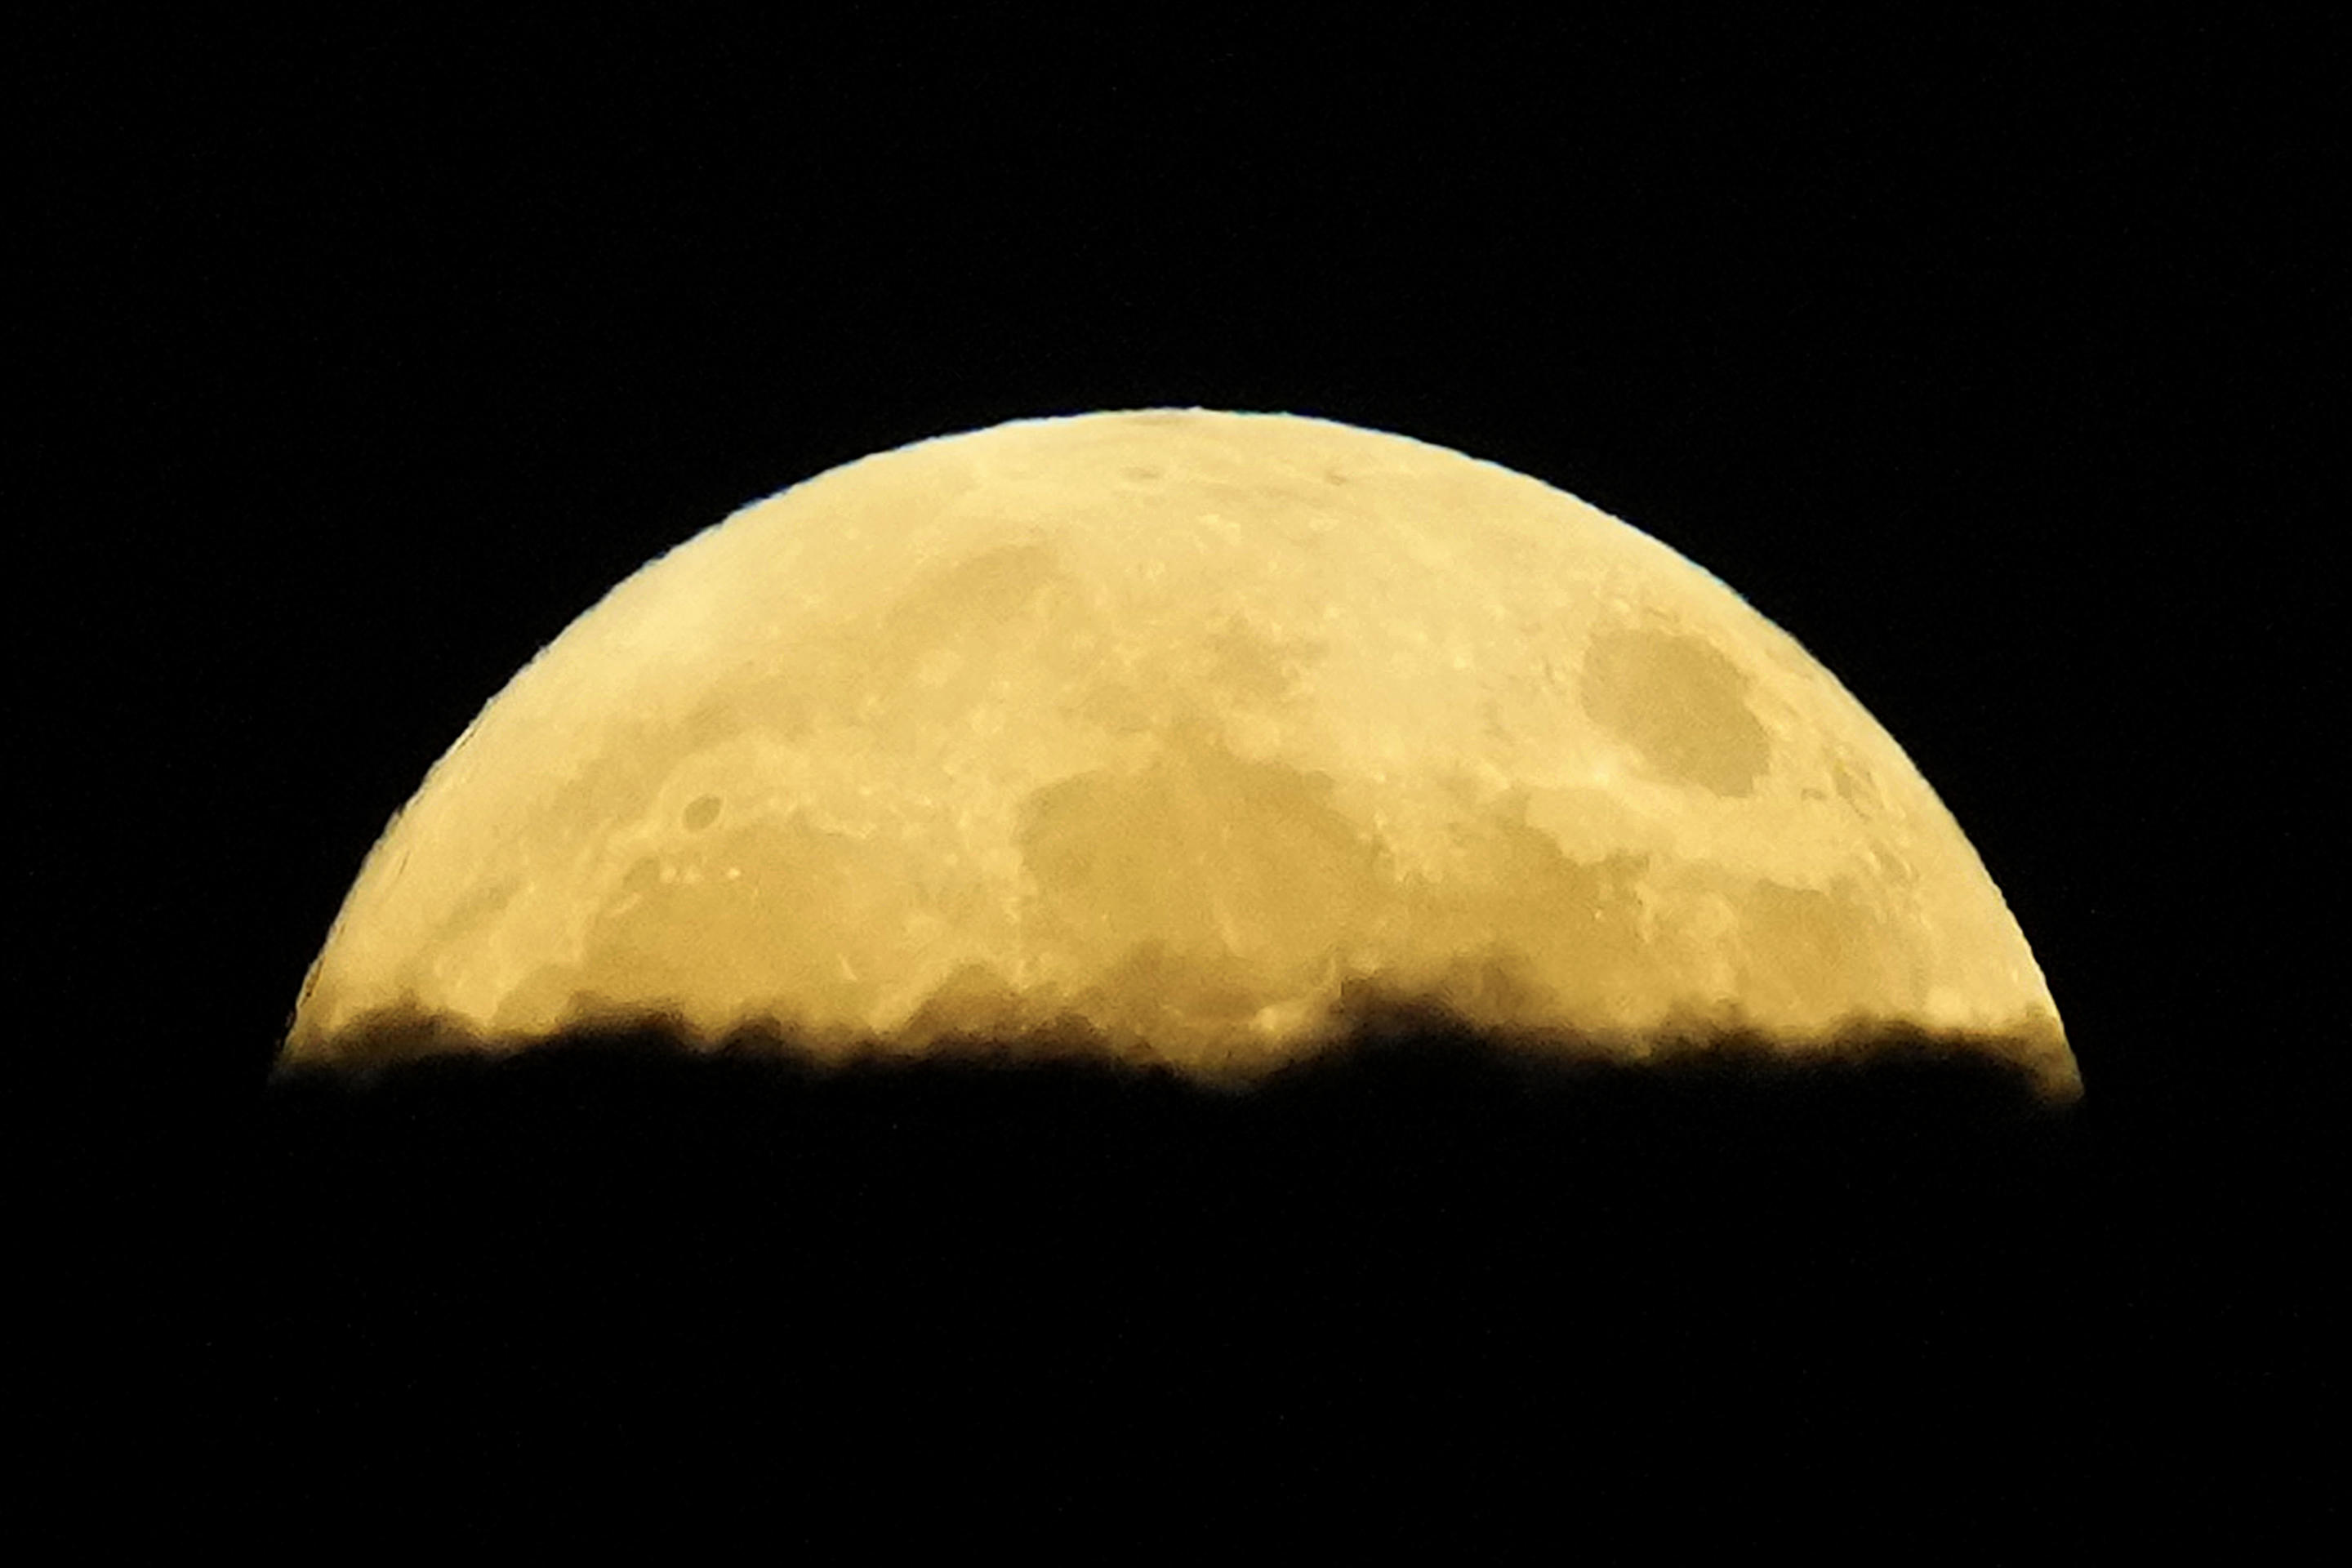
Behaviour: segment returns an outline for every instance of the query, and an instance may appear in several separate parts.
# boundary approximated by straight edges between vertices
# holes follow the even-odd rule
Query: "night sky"
[[[1113,1550],[1265,1507],[1507,1532],[1636,1505],[1663,1534],[1766,1542],[1836,1524],[1888,1548],[2022,1531],[2276,1530],[2320,1505],[2317,1416],[2341,1386],[2323,1360],[2320,1055],[2342,1035],[2315,1006],[2335,935],[2305,890],[2342,852],[2319,815],[2340,656],[2307,652],[2343,599],[2310,552],[2342,388],[2320,345],[2341,285],[2317,237],[2346,174],[2316,41],[2269,26],[1753,24],[1703,38],[1597,23],[1493,29],[1440,13],[1340,28],[1154,13],[1068,28],[886,15],[754,35],[665,26],[58,25],[15,60],[13,363],[31,393],[12,448],[17,643],[24,1060],[49,1064],[12,1103],[39,1183],[22,1209],[46,1338],[26,1360],[64,1496],[121,1525],[490,1509],[585,1523],[698,1487],[786,1516],[973,1480],[1007,1520],[1097,1516]],[[1314,414],[1456,447],[1565,488],[1681,550],[1801,640],[1905,746],[1981,853],[2048,974],[2088,1087],[2072,1113],[2037,1111],[1996,1076],[1931,1059],[1848,1074],[1532,1075],[1433,1026],[1241,1100],[1091,1068],[957,1067],[833,1079],[607,1040],[499,1068],[448,1062],[356,1084],[268,1078],[302,973],[384,819],[513,670],[639,563],[749,501],[859,455],[1020,416],[1167,405]],[[862,1516],[876,1540],[941,1521],[900,1501]]]

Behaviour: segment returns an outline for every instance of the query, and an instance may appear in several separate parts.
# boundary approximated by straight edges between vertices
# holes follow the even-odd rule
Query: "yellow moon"
[[[952,1037],[1079,1027],[1105,1048],[1205,1074],[1246,1073],[1318,1049],[1365,994],[1443,1006],[1475,1026],[1633,1057],[1718,1028],[1801,1053],[1887,1028],[1965,1037],[2067,1096],[2080,1081],[2043,975],[1979,855],[1903,751],[1822,665],[1719,581],[1655,540],[1534,478],[1404,437],[1291,416],[1162,409],[1018,421],[866,457],[749,507],[646,565],[567,628],[484,708],[375,844],[307,978],[285,1044],[289,1062],[331,1062],[392,1030],[499,1050],[620,1016],[659,1014],[692,1039],[774,1028],[817,1052],[920,1048]]]

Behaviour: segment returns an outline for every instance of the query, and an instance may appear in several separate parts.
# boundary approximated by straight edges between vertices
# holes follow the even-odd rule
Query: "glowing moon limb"
[[[326,1060],[390,1015],[435,1017],[489,1046],[519,1045],[620,1008],[662,1009],[708,1037],[768,1020],[818,1042],[921,1045],[946,1033],[1080,1022],[1122,1049],[1203,1071],[1249,1070],[1317,1047],[1352,986],[1437,1002],[1482,1025],[1643,1054],[1654,1036],[1703,1019],[1803,1051],[1881,1025],[1976,1035],[2062,1094],[2079,1083],[2049,991],[2016,922],[1959,828],[1896,744],[1824,668],[1722,584],[1656,541],[1533,479],[1410,438],[1288,416],[1165,410],[1019,421],[862,458],[743,510],[632,574],[520,671],[439,762],[370,855],[305,984],[286,1045],[290,1060]]]

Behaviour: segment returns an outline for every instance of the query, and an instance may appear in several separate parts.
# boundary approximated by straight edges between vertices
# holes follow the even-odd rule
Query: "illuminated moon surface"
[[[739,511],[630,575],[518,673],[440,760],[368,857],[303,987],[285,1047],[290,1062],[331,1062],[394,1026],[500,1050],[585,1025],[655,1014],[702,1042],[768,1028],[822,1056],[1071,1028],[1113,1053],[1213,1076],[1247,1073],[1316,1050],[1364,995],[1433,1005],[1508,1037],[1637,1059],[1698,1031],[1736,1031],[1790,1052],[1832,1049],[1877,1029],[1967,1037],[2063,1097],[2080,1082],[2048,989],[2022,933],[1963,832],[1895,742],[1823,666],[1720,582],[1657,541],[1534,479],[1420,441],[1307,417],[1171,410],[1024,420],[853,461]]]

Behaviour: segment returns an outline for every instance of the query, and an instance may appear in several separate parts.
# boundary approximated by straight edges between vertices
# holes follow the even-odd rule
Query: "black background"
[[[813,25],[138,25],[87,14],[18,56],[13,359],[30,391],[10,466],[16,546],[26,1061],[66,1068],[19,1101],[56,1338],[28,1360],[66,1475],[116,1520],[438,1516],[446,1499],[589,1525],[692,1484],[786,1520],[871,1490],[876,1531],[1106,1516],[1113,1545],[1273,1504],[1496,1530],[1649,1500],[1651,1525],[1765,1542],[1834,1521],[1893,1546],[1976,1530],[2278,1525],[2319,1504],[2322,1054],[2340,1032],[2312,1006],[2336,929],[2316,911],[2336,660],[2314,652],[2342,595],[2315,564],[2340,310],[2319,226],[2344,163],[2320,100],[2330,51],[2270,22],[1760,20],[1728,28],[1162,12],[1054,26],[987,14],[845,11]],[[1983,854],[2048,973],[2089,1087],[2071,1116],[2034,1116],[1964,1070],[1922,1068],[1830,1083],[1530,1081],[1428,1041],[1242,1102],[1072,1071],[952,1070],[835,1083],[604,1050],[344,1087],[267,1080],[294,992],[368,846],[429,764],[522,661],[644,560],[750,500],[866,452],[1018,416],[1160,405],[1311,413],[1457,447],[1570,489],[1702,563],[1810,647],[1903,742]],[[993,1512],[942,1513],[942,1487],[978,1475]]]

